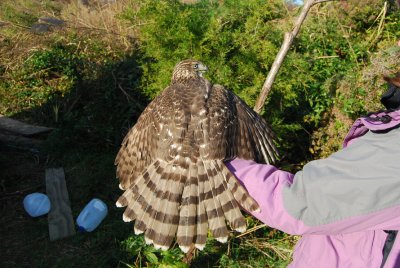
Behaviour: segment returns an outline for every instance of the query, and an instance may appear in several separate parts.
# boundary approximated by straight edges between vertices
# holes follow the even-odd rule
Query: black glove
[[[385,81],[389,82],[388,83],[388,89],[386,92],[382,94],[381,98],[381,102],[386,108],[387,109],[396,109],[400,108],[400,73],[398,73],[395,78],[384,77]]]

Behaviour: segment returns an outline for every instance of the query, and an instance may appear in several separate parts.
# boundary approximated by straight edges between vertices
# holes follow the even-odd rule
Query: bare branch
[[[297,18],[294,26],[292,31],[284,33],[284,40],[282,45],[272,65],[258,98],[255,105],[254,110],[259,114],[272,87],[272,85],[284,59],[287,54],[292,43],[294,39],[297,35],[311,7],[316,4],[323,3],[321,2],[336,1],[334,0],[321,0],[317,1],[313,0],[307,0],[304,5],[300,14]]]
[[[326,2],[336,1],[338,0],[318,0],[320,1],[316,1],[312,4],[314,5]]]

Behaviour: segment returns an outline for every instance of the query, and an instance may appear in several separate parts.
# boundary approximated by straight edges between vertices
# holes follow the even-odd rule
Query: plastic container
[[[47,195],[40,193],[33,193],[26,196],[23,201],[24,208],[28,214],[32,217],[36,217],[41,216],[47,214],[50,210],[51,206],[50,201]]]
[[[79,215],[76,221],[78,226],[78,230],[82,232],[90,232],[97,228],[97,227],[102,221],[106,216],[108,212],[108,209],[105,203],[99,199],[95,198],[94,198],[86,205]]]

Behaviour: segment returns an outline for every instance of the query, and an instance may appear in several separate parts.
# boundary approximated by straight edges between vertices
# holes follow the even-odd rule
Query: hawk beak
[[[199,66],[199,70],[204,72],[208,71],[207,65],[206,67],[204,64],[200,64]]]
[[[198,68],[197,72],[198,72],[200,77],[203,77],[203,74],[208,71],[207,65],[206,67],[205,65],[200,63],[198,66]]]

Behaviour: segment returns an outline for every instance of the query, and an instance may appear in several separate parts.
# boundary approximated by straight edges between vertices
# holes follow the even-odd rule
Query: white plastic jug
[[[23,203],[24,208],[28,214],[32,217],[36,217],[41,216],[47,214],[50,210],[51,205],[50,202],[49,198],[45,194],[39,193],[33,193],[28,195],[24,198]]]
[[[76,221],[79,229],[79,231],[90,232],[94,230],[102,221],[106,216],[108,212],[108,209],[105,203],[99,199],[95,198],[94,198],[86,205],[79,215]]]

